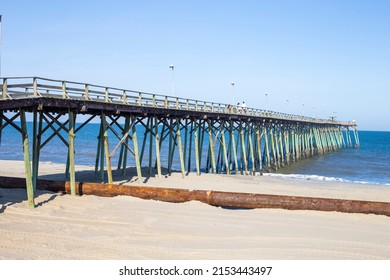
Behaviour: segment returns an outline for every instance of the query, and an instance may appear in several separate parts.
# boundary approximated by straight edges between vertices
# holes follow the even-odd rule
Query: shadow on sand
[[[7,207],[20,203],[27,202],[27,195],[25,187],[11,186],[5,186],[0,189],[0,214],[4,212]],[[117,184],[123,185],[124,184],[137,182],[137,173],[135,167],[130,167],[125,170],[113,170],[113,181]],[[104,172],[104,179],[102,179],[102,175],[100,171],[96,174],[94,170],[84,170],[75,172],[77,182],[86,182],[107,183],[107,171]],[[37,190],[35,191],[36,207],[39,207],[65,194],[49,192],[51,191]],[[56,173],[55,174],[43,175],[39,176],[38,179],[60,181],[68,181],[64,173]],[[149,168],[142,168],[142,173],[144,177],[142,177],[142,183],[147,183],[149,179],[158,176],[154,169],[150,172]],[[165,178],[171,175],[166,168],[162,168],[162,177]],[[39,201],[39,196],[44,194],[50,194],[50,197],[42,201]]]
[[[105,170],[103,177],[101,172],[96,172],[93,170],[85,170],[81,171],[76,171],[75,173],[76,181],[81,182],[107,183],[107,173]],[[122,184],[133,183],[137,182],[137,173],[135,167],[130,167],[125,170],[113,170],[112,173],[113,177],[113,181],[117,184]],[[70,177],[66,177],[64,173],[58,173],[52,174],[39,176],[39,179],[53,180],[64,181],[68,181]],[[157,173],[154,169],[150,172],[149,168],[145,167],[141,169],[143,177],[142,178],[142,183],[148,183],[149,179],[157,176]],[[167,178],[173,173],[180,172],[174,170],[170,173],[166,168],[162,168],[161,172],[162,178]]]
[[[23,203],[27,203],[27,198],[26,189],[22,188],[0,188],[0,214],[5,212],[6,208],[16,204]],[[36,190],[35,195],[36,201],[39,200],[39,202],[34,206],[39,207],[54,200],[58,197],[63,195],[64,194],[55,193],[48,191],[40,190]],[[50,195],[49,196],[49,197],[44,199],[44,200],[39,199],[40,195],[41,196],[46,194]]]

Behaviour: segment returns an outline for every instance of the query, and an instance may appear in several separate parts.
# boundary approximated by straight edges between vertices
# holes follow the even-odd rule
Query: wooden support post
[[[340,131],[341,135],[341,137],[343,145],[344,148],[348,148],[347,142],[345,138],[344,137],[345,128],[344,127],[342,131]]]
[[[355,147],[355,148],[359,148],[360,147],[360,143],[358,135],[358,132],[356,128],[353,128],[354,133]]]
[[[123,144],[121,144],[120,152],[119,153],[119,157],[118,161],[117,170],[120,170],[122,166],[123,156],[123,154],[125,149],[125,145]]]
[[[181,136],[180,129],[180,120],[178,119],[176,120],[177,126],[176,134],[177,138],[177,142],[179,151],[179,155],[181,168],[182,178],[185,178],[185,167],[183,151]]]
[[[20,109],[20,116],[22,135],[23,150],[24,156],[25,175],[26,179],[27,196],[28,200],[28,204],[29,208],[35,208],[34,193],[34,192],[31,169],[30,160],[29,148],[28,137],[28,133],[27,129],[25,111],[24,109]]]
[[[198,126],[200,127],[200,137],[199,154],[199,159],[200,169],[202,164],[203,149],[203,145],[205,136],[206,126],[206,121],[203,121],[203,122],[202,126]]]
[[[85,100],[90,100],[89,93],[89,85],[87,84],[85,84]]]
[[[186,163],[187,155],[188,133],[188,120],[187,117],[185,120],[185,124],[183,128],[185,132],[184,135],[184,144],[183,153],[184,163]],[[188,103],[188,100],[187,101]]]
[[[152,173],[153,165],[152,167],[153,145],[153,117],[149,117],[150,122],[149,133],[149,175],[153,174]]]
[[[213,172],[214,173],[216,173],[216,163],[214,147],[213,134],[213,122],[209,121],[208,124],[209,143],[209,147],[211,156],[211,164]]]
[[[219,130],[216,135],[216,139],[214,143],[214,148],[219,142],[218,155],[216,162],[216,167],[217,173],[222,173],[223,171],[223,152],[222,141],[218,136],[218,135],[220,132]],[[220,127],[219,128],[220,130]]]
[[[293,128],[291,128],[291,152],[293,164],[296,160],[296,156],[295,145],[295,129]]]
[[[33,80],[33,91],[34,97],[38,96],[37,83],[37,77],[34,77]]]
[[[69,144],[68,148],[69,160],[70,171],[69,169],[70,179],[71,195],[76,195],[75,172],[75,161],[74,154],[75,150],[74,145],[75,132],[74,128],[75,124],[75,113],[71,110],[68,111],[69,117],[69,133],[68,131],[69,137]]]
[[[273,162],[275,170],[277,170],[278,169],[277,158],[275,146],[274,135],[274,131],[275,127],[274,129],[270,129],[271,145],[273,160]]]
[[[160,137],[155,138],[159,140],[159,149],[158,154],[162,155],[161,154],[162,143],[166,137],[164,134],[166,130],[166,123],[164,119],[160,122],[163,124],[162,127],[160,135],[159,133]],[[156,125],[158,126],[159,122],[158,123],[158,119],[156,116]],[[155,163],[155,167],[157,170],[157,157]],[[160,162],[160,168],[161,166],[161,160]],[[157,131],[159,131],[158,127],[157,128]],[[158,158],[161,159],[161,157]],[[156,152],[157,154],[157,151]]]
[[[191,121],[190,133],[189,137],[189,141],[188,156],[188,163],[187,172],[190,172],[191,170],[191,166],[192,150],[192,144],[193,142],[192,137],[194,130],[194,125],[193,127],[194,121]]]
[[[64,81],[62,81],[62,98],[68,98],[66,87],[66,82]]]
[[[336,140],[337,140],[338,149],[341,149],[342,148],[342,144],[339,131],[339,128],[335,128],[334,132]]]
[[[196,120],[194,120],[195,124],[194,139],[195,151],[196,169],[196,174],[199,175],[200,175],[200,161],[199,148],[199,144],[200,140],[198,135],[199,131],[198,124],[197,125]]]
[[[227,148],[228,158],[229,165],[228,167],[230,173],[233,169],[232,156],[232,141],[230,133],[231,129],[231,122],[226,122],[227,124],[227,129],[228,135],[227,133],[229,140],[227,144]]]
[[[174,120],[170,119],[169,128],[168,126],[169,132],[169,142],[168,159],[168,173],[171,173],[172,164],[174,153],[173,140],[173,129],[172,125],[173,121]]]
[[[305,156],[306,158],[310,158],[310,145],[311,147],[310,140],[310,134],[311,132],[310,127],[307,127],[305,131]]]
[[[261,141],[261,134],[259,126],[258,126],[256,130],[257,145],[257,149],[259,164],[259,172],[262,173],[262,158]]]
[[[226,144],[225,131],[225,127],[224,123],[226,122],[222,122],[221,127],[221,133],[222,141],[223,153],[225,165],[227,175],[228,174],[230,174],[229,162],[228,160]]]
[[[271,168],[270,163],[270,155],[269,150],[268,135],[269,133],[266,127],[264,129],[265,145],[265,157],[266,161],[267,171],[270,171]]]
[[[2,92],[2,99],[5,99],[3,100],[7,99],[8,95],[7,97],[7,79],[5,78],[3,79]]]
[[[206,164],[206,173],[209,173],[211,168],[211,164],[210,160],[211,154],[210,148],[211,150],[210,145],[210,140],[209,142],[207,153]]]
[[[248,163],[246,154],[245,137],[245,132],[241,122],[240,127],[241,141],[241,145],[242,155],[244,163],[244,170],[245,174],[248,174]]]
[[[296,144],[297,142],[297,147],[298,157],[297,155],[298,160],[302,159],[302,141],[303,143],[302,136],[302,128],[300,128],[297,134],[297,139]]]
[[[37,132],[38,128],[38,118],[37,114],[38,114],[36,109],[34,109],[33,114],[33,142],[32,146],[33,150],[32,158],[33,156],[32,165],[32,177],[33,189],[35,192],[36,188],[36,183],[38,175],[38,168],[39,164],[38,153],[39,148],[38,143],[38,136],[40,132]]]
[[[279,161],[281,166],[283,167],[285,166],[284,157],[285,159],[284,155],[284,152],[283,141],[281,128],[279,128],[278,136],[279,140]]]
[[[101,142],[100,139],[101,141],[102,127],[102,122],[99,127],[99,133],[97,138],[98,140],[97,150],[96,154],[95,167],[95,174],[98,174],[99,167],[100,153],[101,148],[100,146]]]
[[[286,161],[287,167],[290,163],[290,142],[289,135],[289,131],[288,129],[284,131],[284,135],[286,150]]]
[[[103,120],[105,124],[105,119],[101,118],[101,133],[99,138],[100,144],[100,152],[99,150],[100,156],[100,171],[101,181],[104,182],[105,180],[104,162],[104,131]]]
[[[238,165],[237,155],[235,139],[234,124],[231,120],[230,128],[231,144],[232,144],[233,156],[235,168],[235,173],[238,174],[239,174]]]
[[[313,130],[313,146],[314,154],[319,154],[320,152],[319,141],[318,143],[317,128],[315,127],[311,130]]]
[[[158,178],[161,178],[162,174],[161,173],[161,166],[160,149],[159,133],[158,128],[158,120],[156,116],[154,117],[155,121],[155,140],[156,152],[157,170]]]
[[[142,142],[140,157],[140,162],[142,166],[144,152],[145,150],[146,143],[147,139],[147,135],[149,132],[150,120],[152,119],[148,118],[147,123],[145,127],[144,136]]]
[[[309,136],[310,142],[310,157],[313,157],[314,153],[314,141],[313,132],[313,128],[311,128],[310,131],[310,138]]]
[[[347,139],[348,147],[351,148],[352,147],[352,143],[350,135],[350,131],[348,127],[346,131],[347,135]]]
[[[256,170],[255,168],[255,164],[254,151],[252,139],[252,128],[249,128],[249,132],[248,130],[249,136],[249,143],[250,153],[252,161],[252,166],[251,164],[252,170],[252,174],[254,175]]]
[[[123,147],[124,152],[123,150],[122,167],[122,174],[124,175],[126,174],[127,166],[127,161],[128,149],[126,148],[128,145],[128,138],[127,136],[122,145]],[[130,116],[126,115],[125,118],[125,127],[124,131],[125,135],[127,132],[129,135],[130,131]]]
[[[105,115],[106,114],[102,113],[101,117],[103,132],[104,149],[105,153],[106,160],[107,174],[108,183],[111,184],[113,183],[112,171],[111,164],[111,160],[109,146],[108,136],[108,132],[106,120]]]
[[[142,174],[140,162],[139,155],[138,143],[136,129],[136,122],[135,118],[133,118],[132,125],[132,137],[134,149],[134,153],[136,166],[138,181],[141,182],[142,182]]]

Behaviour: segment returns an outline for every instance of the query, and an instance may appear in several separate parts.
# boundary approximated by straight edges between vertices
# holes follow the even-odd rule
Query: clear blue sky
[[[335,112],[340,120],[356,120],[362,130],[390,130],[390,1],[335,1],[331,0],[317,1],[228,1],[195,0],[93,1],[36,1],[1,0],[0,13],[3,17],[2,31],[2,76],[39,76],[57,79],[85,82],[163,94],[171,94],[171,72],[169,65],[174,64],[175,89],[177,96],[228,103],[245,100],[249,107],[263,108],[286,112],[322,117],[327,117]],[[233,92],[230,82],[236,82]],[[264,93],[268,93],[268,103]]]

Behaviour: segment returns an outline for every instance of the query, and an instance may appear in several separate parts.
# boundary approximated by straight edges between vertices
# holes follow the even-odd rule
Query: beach
[[[329,260],[360,259],[373,260],[390,258],[390,216],[297,210],[267,209],[229,209],[207,205],[200,202],[171,203],[121,196],[108,198],[90,195],[74,196],[41,191],[36,192],[36,209],[28,209],[25,189],[3,189],[0,193],[0,259],[112,259],[116,260],[125,259],[149,260],[154,259],[214,260],[233,259],[297,259],[301,260],[322,259]],[[271,176],[204,174],[198,176],[191,172],[183,179],[180,172],[158,178],[152,175],[139,184],[129,170],[127,177],[117,174],[114,178],[117,184],[254,193],[330,198],[390,202],[390,187],[383,185],[355,184],[314,180],[302,180]],[[40,179],[64,180],[65,165],[46,162],[40,164]],[[24,177],[24,166],[22,161],[0,161],[0,176]],[[91,166],[76,166],[76,181],[98,181]]]

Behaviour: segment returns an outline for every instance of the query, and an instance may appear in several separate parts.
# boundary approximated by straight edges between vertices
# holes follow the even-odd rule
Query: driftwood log
[[[338,211],[339,212],[373,214],[390,216],[390,203],[385,202],[365,201],[338,199],[277,195],[214,191],[167,188],[140,186],[134,186],[85,182],[76,182],[76,194],[81,195],[93,195],[107,197],[112,197],[122,195],[136,197],[144,199],[178,203],[190,201],[199,201],[214,206],[237,208],[276,208],[294,210]],[[69,181],[37,180],[37,189],[70,194],[70,185]],[[5,188],[20,188],[25,187],[25,178],[4,177],[0,177],[0,187]]]

